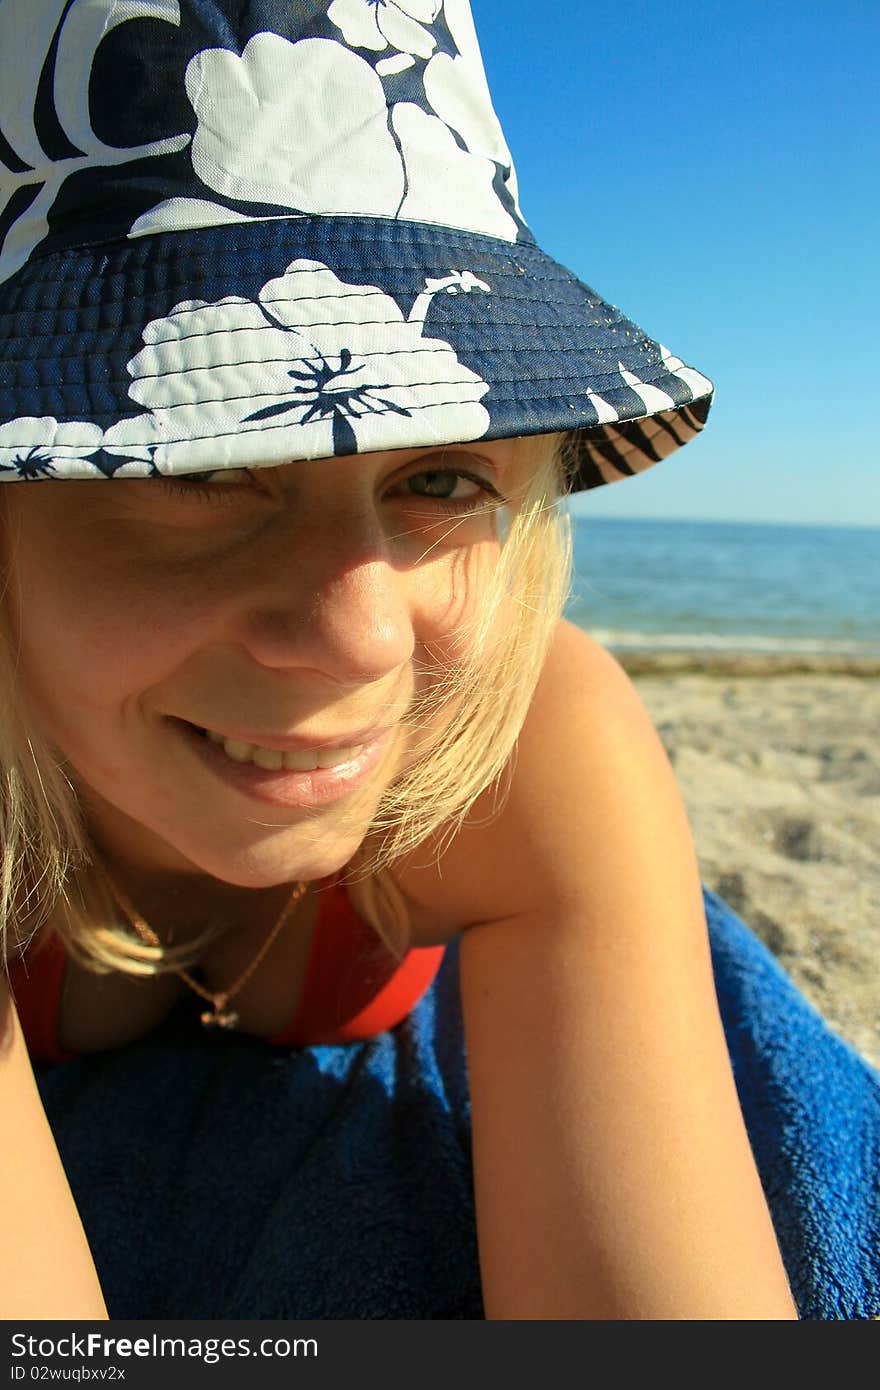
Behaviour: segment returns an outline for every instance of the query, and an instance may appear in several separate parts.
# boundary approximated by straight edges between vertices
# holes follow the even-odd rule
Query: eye
[[[464,474],[451,469],[432,470],[417,474],[407,479],[404,485],[411,488],[415,495],[450,500],[454,497],[458,500],[467,500],[479,493],[480,487],[473,479]]]
[[[229,501],[249,490],[254,483],[251,470],[242,469],[211,470],[194,473],[162,476],[161,481],[164,490],[176,496],[218,503]]]
[[[392,495],[437,503],[444,511],[469,511],[485,503],[503,503],[503,496],[488,479],[473,471],[462,468],[445,467],[426,470],[411,474],[396,484]]]

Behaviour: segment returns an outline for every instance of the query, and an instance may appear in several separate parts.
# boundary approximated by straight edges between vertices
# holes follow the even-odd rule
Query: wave
[[[773,634],[697,632],[655,632],[631,629],[601,628],[579,623],[602,645],[615,652],[651,653],[674,652],[693,654],[746,655],[791,657],[806,656],[851,658],[880,661],[880,643],[818,637],[784,636]]]

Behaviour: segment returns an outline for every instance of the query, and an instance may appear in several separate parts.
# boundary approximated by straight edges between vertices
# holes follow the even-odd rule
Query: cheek
[[[12,572],[10,611],[20,638],[21,670],[26,690],[52,733],[87,736],[89,716],[101,715],[104,728],[126,701],[159,680],[181,655],[186,619],[173,590],[157,581],[156,569],[137,571],[119,554],[102,554],[100,546],[82,544],[74,537],[54,556],[44,543],[20,552]]]
[[[468,658],[477,649],[479,621],[498,562],[500,547],[493,539],[448,553],[429,566],[423,577],[421,601],[417,608],[414,623],[417,641],[432,661],[441,666],[455,665]]]

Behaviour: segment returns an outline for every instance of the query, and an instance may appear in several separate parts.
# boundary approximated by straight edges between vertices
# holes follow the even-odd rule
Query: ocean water
[[[830,654],[880,659],[880,529],[867,529],[728,522],[638,520],[573,517],[575,580],[566,615],[614,651],[688,650],[719,653]]]

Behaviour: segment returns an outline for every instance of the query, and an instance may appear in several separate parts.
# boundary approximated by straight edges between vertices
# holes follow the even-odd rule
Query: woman
[[[4,1317],[122,1316],[109,1264],[97,1268],[35,1085],[31,1064],[129,1054],[193,1001],[210,1044],[353,1047],[407,1018],[436,976],[445,944],[457,942],[473,1121],[473,1164],[483,1304],[488,1318],[797,1317],[743,1120],[716,1001],[698,870],[684,810],[666,756],[631,683],[609,654],[560,619],[569,566],[561,492],[620,479],[669,453],[703,426],[712,386],[538,251],[519,211],[512,165],[488,97],[467,3],[280,5],[23,3],[3,7],[5,219],[0,457],[4,487],[3,928],[13,990],[5,994],[4,1107],[22,1142],[2,1159],[9,1249],[0,1284]],[[219,1291],[211,1316],[243,1315]]]

